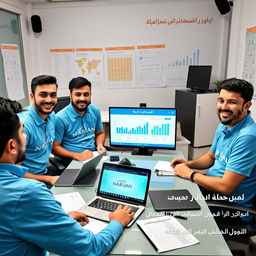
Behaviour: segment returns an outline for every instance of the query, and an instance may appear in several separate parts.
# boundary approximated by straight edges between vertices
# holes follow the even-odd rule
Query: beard
[[[25,160],[26,160],[25,153],[25,152],[20,149],[19,149],[17,157],[15,164],[22,162]]]
[[[52,102],[47,102],[38,104],[35,100],[34,104],[36,109],[39,113],[47,115],[51,113],[52,113],[55,108],[57,104],[56,104]],[[44,111],[42,107],[45,106],[49,105],[47,106],[52,106],[54,107],[50,110]]]
[[[81,112],[86,112],[88,107],[90,104],[90,102],[86,101],[76,101],[74,104],[74,101],[71,101],[72,106],[78,111]],[[86,104],[86,106],[84,107],[79,107],[78,104],[81,103]]]
[[[232,123],[232,121],[239,119],[239,118],[242,114],[242,110],[238,110],[236,115],[235,113],[234,115],[233,111],[229,110],[225,110],[225,109],[223,110],[218,110],[218,115],[220,122],[224,125],[228,125]],[[222,119],[220,115],[223,111],[224,112],[232,114],[232,116],[231,116],[227,119]]]

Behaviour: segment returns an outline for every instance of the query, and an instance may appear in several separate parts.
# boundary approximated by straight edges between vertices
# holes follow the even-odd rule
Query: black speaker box
[[[37,33],[41,33],[42,31],[42,25],[40,16],[36,15],[32,15],[31,17],[31,21],[32,27],[33,32]]]
[[[226,0],[215,0],[215,3],[218,9],[222,15],[223,15],[229,12],[231,8],[229,7],[233,5],[234,4],[230,1]]]

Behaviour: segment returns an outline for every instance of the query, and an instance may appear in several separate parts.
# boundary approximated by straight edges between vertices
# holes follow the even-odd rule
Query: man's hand
[[[60,176],[51,176],[45,175],[46,179],[47,179],[46,182],[51,185],[54,185],[56,181],[57,181]]]
[[[70,216],[75,220],[82,226],[84,226],[89,223],[89,219],[88,218],[85,214],[81,212],[75,212],[77,211],[69,213]]]
[[[93,157],[93,152],[88,150],[86,150],[80,153],[74,153],[74,159],[77,160],[82,161],[87,160]]]
[[[175,169],[174,167],[175,174],[185,179],[190,179],[190,177],[193,172],[193,170],[192,170],[183,163],[179,164],[176,164]]]
[[[182,164],[187,164],[187,163],[184,159],[176,158],[177,159],[173,159],[170,164],[172,166],[170,167],[176,168],[174,167],[178,164],[184,163]]]
[[[98,153],[102,153],[102,152],[106,151],[106,149],[103,145],[99,145],[98,147],[97,145],[97,149]]]
[[[114,212],[110,213],[109,215],[109,219],[110,221],[114,220],[117,221],[124,227],[130,222],[134,215],[135,214],[131,211],[131,207],[126,206],[122,207],[123,206],[119,205]]]

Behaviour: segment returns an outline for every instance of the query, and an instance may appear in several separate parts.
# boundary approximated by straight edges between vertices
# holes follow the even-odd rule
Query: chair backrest
[[[58,97],[58,101],[56,106],[54,110],[55,113],[59,112],[60,110],[67,106],[70,102],[70,97],[68,96],[64,96],[62,97]]]

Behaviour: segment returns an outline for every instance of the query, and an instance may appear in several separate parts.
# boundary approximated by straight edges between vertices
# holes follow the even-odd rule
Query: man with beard
[[[102,126],[100,110],[95,105],[91,104],[91,83],[86,79],[82,77],[72,78],[69,84],[70,96],[71,103],[56,114],[56,126],[55,137],[53,145],[53,153],[57,156],[61,157],[61,161],[66,167],[73,159],[78,160],[87,160],[93,156],[92,151],[105,152],[104,144],[105,136],[104,131]]]
[[[56,168],[52,166],[48,166],[49,156],[52,150],[52,146],[55,132],[55,115],[53,110],[57,103],[57,85],[56,78],[52,76],[42,75],[32,78],[31,87],[31,92],[30,96],[32,103],[26,111],[19,113],[19,117],[24,125],[24,131],[26,135],[26,158],[21,164],[30,170],[25,175],[25,177],[41,181],[51,185],[55,183],[59,176],[53,176],[58,174]]]
[[[243,206],[249,207],[253,207],[253,198],[256,193],[256,126],[254,121],[251,116],[249,109],[252,105],[253,87],[251,84],[244,80],[232,78],[222,82],[219,87],[219,95],[217,105],[217,112],[221,123],[217,128],[211,149],[205,154],[197,159],[188,162],[181,159],[175,159],[170,163],[175,169],[175,173],[182,178],[188,179],[196,183],[202,187],[202,191],[206,198],[219,198],[234,202]],[[191,169],[209,169],[206,176]],[[244,222],[250,221],[251,217],[243,218]],[[223,220],[227,221],[227,217]]]
[[[46,256],[48,251],[61,255],[70,255],[74,256],[85,255],[105,255],[114,245],[122,233],[123,229],[130,221],[134,215],[128,206],[122,207],[120,204],[114,212],[109,214],[110,224],[100,232],[94,235],[91,231],[81,227],[88,223],[88,219],[85,214],[78,212],[71,212],[68,216],[63,210],[60,203],[56,201],[50,190],[46,188],[44,184],[35,180],[23,178],[28,169],[23,166],[17,165],[24,157],[26,140],[26,136],[23,131],[23,126],[15,112],[19,112],[17,102],[5,101],[0,100],[0,131],[1,135],[0,146],[0,192],[1,196],[0,205],[0,255],[15,255],[19,256],[23,255],[32,256],[37,255]]]

